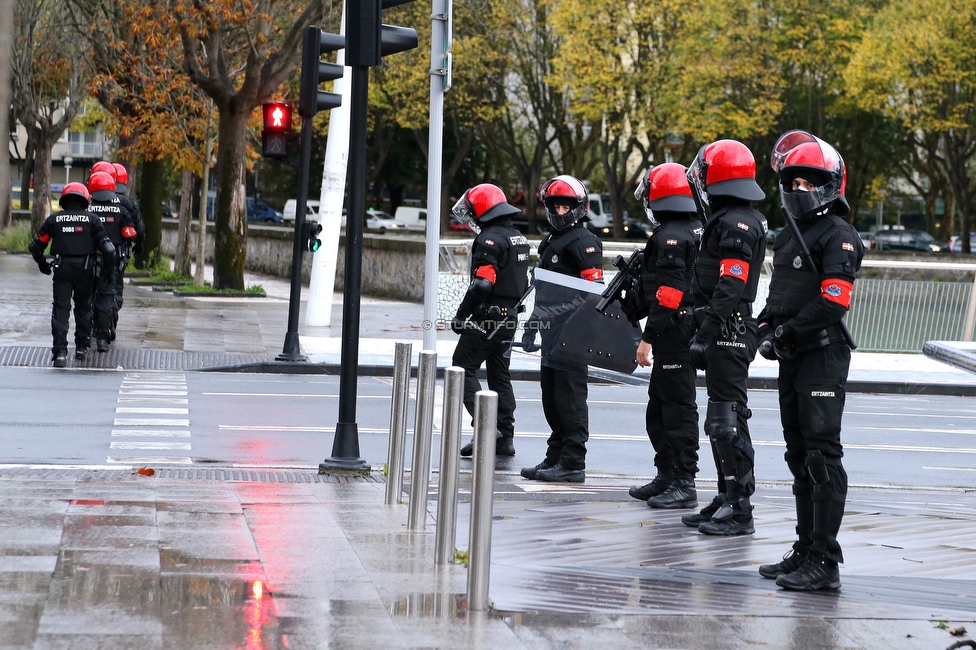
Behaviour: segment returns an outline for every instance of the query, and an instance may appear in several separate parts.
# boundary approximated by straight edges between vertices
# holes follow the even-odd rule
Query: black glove
[[[535,341],[536,337],[536,330],[533,328],[527,328],[524,332],[521,340],[523,351],[529,353],[542,349]]]
[[[454,316],[451,322],[451,330],[456,334],[461,335],[464,330],[464,325],[465,319],[460,316],[460,312]]]
[[[774,351],[777,358],[782,361],[790,361],[796,358],[795,348],[792,342],[792,336],[793,332],[788,323],[785,323],[777,327],[774,333],[773,346]]]
[[[40,272],[46,275],[51,275],[52,271],[52,267],[47,261],[47,260],[42,258],[42,259],[37,260],[37,264]]]
[[[713,318],[707,318],[697,331],[695,335],[691,340],[689,344],[689,348],[693,365],[698,369],[704,370],[708,368],[707,355],[707,350],[709,346],[713,344],[716,339],[720,326]]]
[[[778,358],[774,349],[774,332],[772,326],[768,323],[764,322],[759,324],[758,329],[758,335],[759,341],[758,350],[761,356],[766,359],[776,361]]]

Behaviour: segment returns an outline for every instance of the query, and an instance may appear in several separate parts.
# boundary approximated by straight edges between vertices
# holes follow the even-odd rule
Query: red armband
[[[668,309],[677,309],[683,296],[684,292],[672,287],[662,286],[657,289],[656,298],[661,306]]]
[[[749,264],[744,261],[732,258],[733,259],[725,259],[720,262],[719,271],[719,277],[730,276],[747,283],[749,271]]]
[[[835,278],[824,280],[821,285],[821,294],[824,299],[838,304],[848,309],[852,298],[853,284],[843,280]]]
[[[591,268],[582,270],[580,274],[583,279],[590,281],[597,281],[603,279],[603,272],[602,268]]]
[[[489,265],[479,266],[475,271],[475,277],[482,278],[488,280],[491,284],[495,283],[497,275],[495,268]]]
[[[51,238],[50,234],[39,234],[38,233],[37,238],[40,242],[44,244],[48,244],[49,243]]]
[[[121,230],[122,237],[125,239],[132,239],[137,236],[137,232],[133,227],[129,226],[124,226]]]

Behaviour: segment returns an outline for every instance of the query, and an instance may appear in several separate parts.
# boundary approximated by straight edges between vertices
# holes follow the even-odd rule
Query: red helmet
[[[77,204],[79,209],[87,209],[91,201],[91,197],[88,190],[83,183],[73,182],[64,186],[61,195],[60,202],[62,207],[66,207],[65,202]]]
[[[88,180],[88,188],[94,200],[105,201],[109,201],[116,197],[116,184],[114,178],[106,172],[99,171],[91,174]]]
[[[454,216],[463,221],[467,221],[475,232],[480,232],[480,225],[487,222],[500,217],[520,213],[519,209],[509,204],[503,191],[496,185],[486,183],[477,185],[466,191],[456,203],[452,209]]]
[[[668,212],[697,212],[686,174],[687,170],[684,166],[677,163],[665,163],[651,168],[643,177],[635,193],[635,197],[643,206],[648,214],[648,218],[654,220],[651,211]]]
[[[709,204],[709,197],[731,197],[749,201],[759,201],[765,198],[765,194],[755,181],[756,169],[755,158],[749,149],[743,144],[735,140],[726,139],[714,142],[701,148],[687,173],[688,180],[697,195],[693,197],[705,204]]]
[[[112,164],[116,171],[117,192],[118,191],[123,193],[127,191],[128,177],[128,173],[125,167],[121,163],[113,162]]]
[[[544,203],[549,223],[557,232],[565,230],[587,216],[587,192],[583,183],[574,177],[567,175],[561,175],[545,182],[540,189],[540,201]],[[559,214],[556,209],[556,205],[568,205],[569,211],[564,214]]]
[[[772,168],[780,177],[781,200],[784,210],[798,221],[824,216],[832,206],[836,215],[843,216],[849,213],[850,209],[845,196],[846,186],[846,167],[842,158],[834,147],[805,131],[795,130],[782,135],[774,147],[770,159]],[[802,178],[815,187],[811,190],[793,189],[793,181],[798,178]]]
[[[98,161],[91,167],[91,174],[98,172],[102,172],[107,173],[111,176],[113,180],[117,181],[117,171],[113,164],[107,161]]]

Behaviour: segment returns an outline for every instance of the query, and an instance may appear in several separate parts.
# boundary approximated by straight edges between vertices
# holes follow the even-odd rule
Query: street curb
[[[907,383],[903,382],[865,381],[847,381],[846,388],[848,393],[961,396],[966,397],[976,396],[976,385]],[[248,373],[340,375],[340,365],[331,363],[280,362],[273,361],[229,366],[202,368],[200,372],[227,372]],[[369,377],[393,377],[393,367],[382,365],[359,365],[358,376]],[[779,384],[775,378],[750,377],[747,383],[748,389],[761,390],[776,390]],[[512,379],[518,381],[540,381],[540,370],[515,369],[511,371]],[[698,387],[705,387],[704,376],[699,376],[695,382]],[[590,383],[600,384],[611,383],[604,380],[591,378]],[[486,375],[484,369],[478,372],[479,379],[486,380]],[[444,368],[438,367],[437,378],[443,378]],[[416,367],[411,367],[411,376],[415,377],[417,373]]]

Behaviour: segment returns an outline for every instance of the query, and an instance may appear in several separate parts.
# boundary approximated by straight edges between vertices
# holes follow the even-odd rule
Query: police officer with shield
[[[87,211],[90,201],[89,192],[82,183],[69,183],[63,189],[60,201],[63,210],[48,216],[29,246],[29,251],[43,274],[51,275],[52,267],[43,254],[49,243],[56,262],[53,271],[52,351],[54,367],[65,367],[67,360],[67,338],[72,297],[74,301],[76,360],[84,360],[91,343],[92,317],[92,281],[95,265],[95,256],[100,253],[103,259],[103,266],[111,271],[114,265],[115,249],[105,232],[102,222]]]
[[[764,260],[767,225],[766,218],[750,205],[766,197],[755,180],[755,159],[747,147],[736,140],[719,140],[701,148],[688,171],[688,178],[699,213],[706,219],[694,274],[695,307],[700,326],[690,344],[690,352],[695,366],[705,370],[708,403],[705,426],[718,474],[718,495],[701,512],[684,516],[681,521],[707,535],[741,535],[755,532],[750,497],[755,492],[754,453],[747,422],[752,413],[748,408],[747,388],[748,368],[757,351],[757,326],[752,314],[752,304],[756,297],[761,267]],[[706,217],[706,205],[712,214]]]
[[[840,588],[838,565],[844,558],[837,538],[846,500],[848,478],[842,463],[843,451],[840,436],[846,384],[853,342],[842,321],[850,305],[855,276],[865,252],[856,230],[842,218],[851,210],[845,198],[846,168],[840,155],[831,145],[804,131],[790,131],[779,138],[770,157],[772,166],[779,176],[782,205],[790,227],[778,236],[774,247],[773,270],[766,306],[759,318],[760,352],[766,358],[779,360],[778,388],[781,418],[786,446],[785,459],[793,478],[797,540],[781,562],[760,566],[759,573],[785,589],[803,591]]]
[[[463,402],[469,414],[474,415],[475,395],[481,388],[477,373],[482,363],[486,363],[488,386],[498,397],[496,455],[514,456],[515,397],[509,368],[510,359],[505,356],[512,340],[517,322],[516,309],[528,285],[529,242],[512,224],[511,215],[519,213],[519,209],[509,204],[503,191],[495,185],[486,183],[469,188],[451,210],[457,218],[468,222],[477,234],[472,247],[471,283],[451,323],[452,330],[460,336],[453,357],[453,364],[465,369]],[[459,451],[462,457],[472,456],[474,442],[470,441]]]
[[[586,364],[550,367],[544,358],[540,369],[543,411],[551,430],[545,459],[535,467],[523,468],[520,475],[524,478],[551,482],[585,482],[585,444],[588,439],[587,374]],[[603,281],[602,243],[586,226],[588,204],[587,191],[582,182],[570,175],[560,175],[544,183],[540,190],[540,200],[544,204],[551,231],[541,242],[538,250],[539,268],[591,281]],[[535,341],[538,330],[532,325],[540,321],[537,308],[527,324],[521,341],[524,351],[534,351],[540,348]],[[556,329],[542,330],[543,348]]]
[[[655,452],[656,477],[649,484],[629,489],[630,496],[647,502],[650,507],[671,509],[692,508],[698,505],[695,479],[698,469],[698,410],[696,398],[696,370],[690,357],[689,342],[696,330],[692,276],[702,231],[683,165],[675,163],[665,163],[648,170],[635,193],[655,228],[644,250],[641,277],[647,319],[637,351],[637,364],[652,367],[646,412],[646,430]]]

